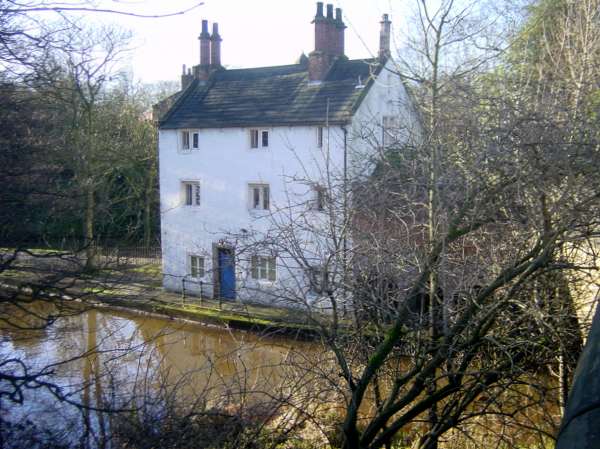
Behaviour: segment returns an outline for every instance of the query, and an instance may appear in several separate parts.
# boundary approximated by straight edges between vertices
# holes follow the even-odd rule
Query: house
[[[294,291],[303,302],[315,301],[321,293],[315,284],[327,239],[327,221],[333,217],[325,211],[334,191],[345,191],[349,180],[372,172],[373,156],[378,146],[375,141],[385,140],[387,127],[407,112],[408,94],[390,56],[390,22],[387,15],[382,16],[379,57],[364,59],[349,59],[344,52],[344,25],[341,9],[318,2],[314,19],[315,49],[307,56],[302,55],[295,65],[228,70],[221,63],[221,38],[216,22],[209,33],[208,21],[203,21],[200,37],[200,63],[181,74],[182,90],[164,103],[159,126],[159,159],[164,288],[175,291],[184,290],[206,296],[271,303],[284,296],[277,291]],[[281,243],[292,229],[297,241],[285,245]]]

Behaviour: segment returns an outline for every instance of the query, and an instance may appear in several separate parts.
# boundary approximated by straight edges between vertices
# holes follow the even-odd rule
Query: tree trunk
[[[95,255],[94,232],[95,202],[93,186],[89,185],[86,188],[86,205],[84,227],[84,241],[86,257],[85,271],[93,271],[95,267]]]

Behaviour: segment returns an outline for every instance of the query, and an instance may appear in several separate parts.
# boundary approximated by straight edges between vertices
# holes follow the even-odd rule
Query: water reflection
[[[308,390],[313,384],[309,377],[310,370],[298,370],[297,356],[301,355],[304,364],[311,353],[318,357],[320,353],[315,344],[279,338],[269,338],[250,333],[183,324],[172,321],[146,317],[119,311],[64,309],[62,305],[35,303],[25,309],[6,307],[0,310],[1,325],[0,364],[12,359],[25,360],[31,369],[42,373],[41,381],[56,384],[57,388],[52,392],[47,389],[26,390],[22,406],[5,400],[1,404],[3,417],[16,421],[34,417],[37,423],[66,430],[84,446],[102,446],[106,438],[106,416],[97,410],[138,406],[151,395],[161,392],[176,396],[182,402],[200,400],[208,407],[219,406],[230,403],[261,401],[295,388],[297,393],[312,395]],[[43,327],[48,316],[61,316],[51,326]],[[74,407],[68,403],[83,404],[85,408]],[[0,384],[2,392],[8,391],[6,386]]]

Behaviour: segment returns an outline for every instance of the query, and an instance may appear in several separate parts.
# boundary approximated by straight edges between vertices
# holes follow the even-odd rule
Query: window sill
[[[270,215],[271,212],[270,209],[248,209],[249,214],[254,217],[261,217]]]
[[[258,286],[262,287],[271,288],[276,286],[277,282],[278,281],[261,280],[253,279],[253,280]]]

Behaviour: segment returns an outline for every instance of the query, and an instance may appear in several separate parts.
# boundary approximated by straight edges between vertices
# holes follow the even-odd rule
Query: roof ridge
[[[250,70],[268,69],[287,68],[297,67],[302,68],[307,68],[306,65],[299,63],[294,63],[292,64],[272,65],[266,66],[250,67],[232,68],[230,69],[228,68],[223,71],[227,72]],[[367,58],[343,59],[336,60],[337,63],[339,61],[344,62],[363,62],[367,63],[378,62],[380,58],[374,57],[369,57]]]
[[[295,64],[274,65],[270,66],[250,67],[241,68],[227,69],[225,70],[226,72],[239,71],[249,70],[266,69],[287,68],[296,67],[306,67],[302,64],[295,63]]]

